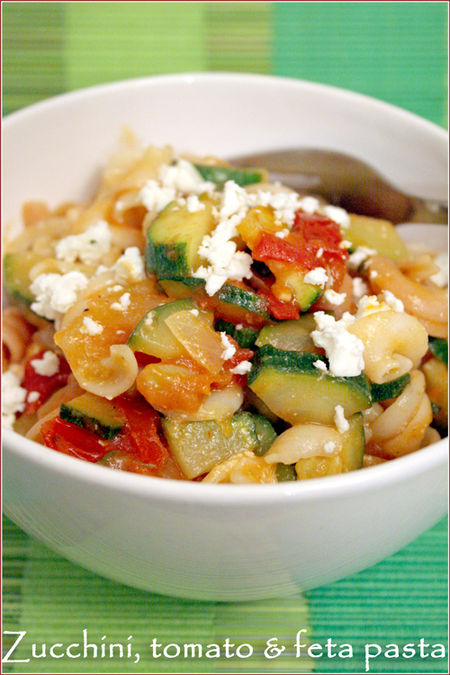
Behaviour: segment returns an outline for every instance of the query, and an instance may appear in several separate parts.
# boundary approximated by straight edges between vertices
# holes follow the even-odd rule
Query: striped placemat
[[[27,662],[2,664],[6,673],[176,672],[365,672],[364,645],[377,642],[381,655],[371,661],[370,672],[446,673],[446,658],[397,657],[385,646],[412,643],[447,644],[447,521],[441,522],[399,553],[371,569],[330,586],[288,598],[239,604],[187,601],[146,593],[107,581],[61,558],[5,520],[4,528],[4,631],[4,652],[8,650],[18,631],[27,632],[11,659],[28,659],[33,641],[38,655],[46,644],[47,655]],[[445,127],[447,123],[447,2],[374,2],[358,3],[288,2],[139,2],[37,3],[3,2],[3,107],[6,114],[36,101],[71,89],[124,78],[164,73],[215,70],[275,74],[322,82],[362,92],[404,107]],[[196,655],[173,657],[154,657],[149,646],[154,637],[163,645],[195,643],[205,652],[209,644],[222,644],[227,637],[235,645],[251,645],[254,653],[248,658],[207,658]],[[95,644],[116,642],[140,655],[139,663],[125,657],[95,658],[88,648],[87,658],[52,658],[47,652],[51,644],[79,642],[84,629]],[[304,627],[309,643],[352,645],[353,657],[296,658],[293,645],[297,631]],[[264,655],[267,640],[275,636],[283,650],[274,660]]]

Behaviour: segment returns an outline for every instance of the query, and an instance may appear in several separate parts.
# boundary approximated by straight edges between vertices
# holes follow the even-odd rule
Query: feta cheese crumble
[[[436,256],[433,261],[439,268],[439,272],[436,273],[430,277],[430,280],[438,286],[442,288],[448,286],[448,255],[445,253],[441,253]]]
[[[311,332],[311,336],[315,345],[324,349],[329,361],[329,367],[330,373],[336,376],[355,376],[360,375],[364,367],[363,353],[364,351],[364,344],[359,338],[348,331],[346,327],[353,322],[354,318],[347,313],[337,322],[333,316],[325,314],[322,310],[313,314],[316,323],[317,329]]]
[[[310,284],[319,286],[324,287],[328,280],[328,276],[325,268],[321,267],[317,267],[307,273],[304,277],[303,281]]]
[[[383,299],[389,306],[392,309],[396,312],[404,312],[404,305],[402,301],[394,295],[391,291],[387,290],[383,290],[382,293]]]
[[[60,365],[59,360],[57,356],[54,352],[50,351],[45,351],[40,359],[34,359],[29,362],[37,374],[50,377],[54,375],[59,372]]]
[[[66,312],[76,301],[78,292],[86,288],[88,281],[87,277],[82,273],[75,270],[63,275],[55,273],[41,274],[34,280],[30,287],[30,291],[34,295],[36,299],[31,305],[31,309],[39,315],[51,320],[56,319],[62,314]]]
[[[15,419],[16,413],[24,411],[27,392],[24,388],[20,386],[20,379],[10,370],[2,374],[2,426],[6,428],[12,429]]]
[[[88,228],[85,232],[77,235],[70,235],[62,239],[55,246],[56,258],[71,263],[79,260],[84,263],[93,265],[97,264],[106,253],[110,250],[111,242],[111,229],[106,221],[101,220]]]
[[[353,270],[357,270],[361,264],[365,262],[368,258],[377,253],[375,250],[364,246],[358,246],[353,253],[351,253],[347,262],[349,268]]]
[[[341,405],[337,405],[335,408],[334,422],[339,433],[345,433],[349,428],[349,423],[344,414],[344,410]]]
[[[369,289],[367,285],[364,280],[359,277],[352,278],[353,294],[354,298],[357,300],[367,293]]]
[[[192,213],[200,211],[205,209],[205,204],[199,200],[198,196],[196,195],[189,195],[186,200],[186,204],[188,212]]]
[[[326,454],[333,454],[335,450],[336,444],[332,441],[328,441],[324,443],[323,450]]]
[[[145,270],[143,257],[138,247],[128,247],[115,263],[113,269],[116,275],[118,281],[127,282],[137,282],[145,279]]]
[[[248,373],[251,370],[252,366],[251,362],[246,360],[241,362],[236,366],[230,370],[231,373],[239,375],[243,375]]]
[[[80,332],[86,333],[91,336],[93,336],[103,333],[103,327],[101,324],[89,317],[83,317],[83,325],[80,330]]]
[[[332,220],[338,224],[341,228],[346,229],[350,226],[350,218],[347,212],[343,208],[331,205],[327,205],[320,208],[318,212]]]
[[[332,304],[338,306],[344,303],[346,299],[346,293],[338,293],[332,289],[327,289],[324,294],[325,299]]]
[[[236,353],[236,349],[234,345],[230,340],[228,336],[225,332],[220,332],[221,341],[224,348],[223,353],[222,351],[221,358],[225,361],[229,360]]]
[[[126,291],[119,299],[119,300],[111,304],[111,309],[119,311],[123,311],[129,306],[131,301],[130,298],[130,293]]]
[[[30,391],[28,394],[27,398],[27,402],[32,403],[36,402],[39,398],[40,397],[40,393],[37,391]]]
[[[328,372],[328,369],[325,363],[326,362],[320,361],[322,360],[318,360],[313,362],[313,366],[324,373]]]

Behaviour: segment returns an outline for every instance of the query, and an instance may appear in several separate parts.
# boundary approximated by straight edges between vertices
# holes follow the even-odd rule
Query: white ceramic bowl
[[[98,573],[127,584],[160,593],[203,599],[236,600],[270,597],[329,583],[373,564],[401,548],[441,518],[446,510],[447,449],[444,441],[393,462],[346,475],[303,482],[261,486],[233,486],[175,482],[114,471],[59,454],[8,431],[4,435],[4,500],[6,513],[24,529],[66,557]],[[41,198],[53,204],[87,194],[97,171],[113,148],[123,124],[133,128],[145,143],[172,144],[177,149],[223,156],[293,146],[325,147],[352,153],[365,160],[406,190],[428,197],[444,197],[447,193],[447,136],[444,131],[415,116],[378,101],[333,88],[298,81],[249,75],[204,74],[149,78],[92,88],[47,101],[8,117],[4,124],[4,213],[7,220],[17,214],[24,199]]]

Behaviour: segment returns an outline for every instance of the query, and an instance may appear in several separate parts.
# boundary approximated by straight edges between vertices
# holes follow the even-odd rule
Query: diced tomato
[[[291,303],[286,303],[279,300],[272,294],[262,291],[257,292],[266,297],[269,303],[270,311],[271,315],[277,319],[282,320],[287,320],[298,319],[300,315],[299,309]]]
[[[320,214],[311,214],[298,210],[296,215],[293,227],[293,231],[300,236],[304,243],[304,245],[314,256],[313,267],[316,267],[319,259],[326,263],[332,263],[337,260],[344,261],[348,258],[347,250],[339,247],[342,239],[339,225],[327,217]],[[317,254],[321,248],[324,251],[318,260]]]
[[[245,348],[237,347],[235,354],[224,364],[228,371],[229,371],[244,361],[248,361],[254,356],[254,351]],[[247,374],[234,374],[234,379],[236,383],[243,387],[247,386]]]
[[[267,262],[272,260],[286,263],[299,265],[303,269],[311,269],[313,259],[313,255],[303,244],[303,240],[299,237],[295,235],[289,235],[289,240],[285,239],[281,239],[273,234],[267,233],[263,233],[259,241],[252,251],[252,255],[253,259],[263,262]]]
[[[41,359],[46,350],[44,350],[30,357],[25,366],[23,382],[21,386],[29,392],[37,392],[40,396],[34,401],[28,401],[28,395],[26,401],[25,414],[30,415],[34,414],[39,408],[50,396],[54,391],[64,386],[67,382],[70,372],[70,368],[64,357],[58,354],[57,355],[59,362],[59,370],[55,375],[49,376],[41,375],[36,372],[31,362],[36,359]]]
[[[139,367],[142,368],[149,364],[154,363],[160,362],[161,359],[158,358],[151,355],[146,354],[142,352],[136,351],[134,354],[137,361]]]
[[[166,462],[169,456],[169,452],[163,443],[159,434],[161,425],[158,413],[140,396],[132,398],[126,396],[122,396],[114,399],[114,403],[118,406],[125,416],[127,423],[126,435],[129,436],[134,454],[138,457],[140,461],[146,464],[152,464],[158,467]]]
[[[81,459],[92,462],[96,462],[102,458],[108,451],[108,441],[104,441],[95,434],[78,426],[61,419],[60,417],[56,417],[43,423],[41,427],[41,434],[44,440],[46,446],[65,454]]]

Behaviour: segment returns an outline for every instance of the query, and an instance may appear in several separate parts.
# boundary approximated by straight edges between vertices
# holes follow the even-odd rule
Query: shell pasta
[[[264,169],[238,169],[216,158],[176,154],[170,146],[141,148],[132,134],[126,132],[119,149],[104,168],[99,188],[90,202],[61,204],[54,209],[39,201],[23,203],[22,232],[5,243],[4,285],[11,304],[3,310],[2,424],[56,451],[113,469],[172,479],[235,484],[306,480],[372,467],[434,443],[447,433],[447,283],[442,254],[407,247],[391,223],[355,215],[272,182]]]

